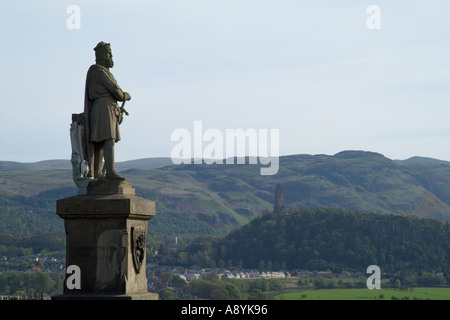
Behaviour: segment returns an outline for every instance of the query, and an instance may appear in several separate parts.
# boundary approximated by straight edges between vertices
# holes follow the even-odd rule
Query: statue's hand
[[[126,100],[128,101],[131,100],[131,96],[128,92],[124,92],[125,101]]]

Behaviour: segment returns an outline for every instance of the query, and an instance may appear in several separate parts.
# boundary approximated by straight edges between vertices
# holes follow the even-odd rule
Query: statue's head
[[[96,62],[108,68],[113,68],[114,64],[112,57],[112,53],[111,48],[109,43],[106,43],[102,41],[97,44],[97,45],[94,49],[95,52]]]

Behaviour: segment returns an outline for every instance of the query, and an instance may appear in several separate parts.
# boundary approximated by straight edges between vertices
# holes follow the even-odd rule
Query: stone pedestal
[[[66,240],[66,267],[74,265],[79,267],[81,279],[79,289],[68,286],[66,282],[71,275],[66,275],[63,295],[52,297],[52,299],[126,299],[153,300],[158,299],[158,295],[147,291],[145,238],[147,231],[148,221],[155,216],[155,202],[135,196],[134,190],[127,181],[101,180],[92,180],[87,187],[87,194],[57,200],[57,214],[65,220]]]

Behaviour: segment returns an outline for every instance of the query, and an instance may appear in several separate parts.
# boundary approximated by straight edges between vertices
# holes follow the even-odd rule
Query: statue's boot
[[[115,143],[113,139],[110,139],[105,141],[104,148],[105,163],[106,169],[106,173],[105,178],[111,180],[125,180],[125,178],[118,173],[115,169],[114,158],[114,147]]]

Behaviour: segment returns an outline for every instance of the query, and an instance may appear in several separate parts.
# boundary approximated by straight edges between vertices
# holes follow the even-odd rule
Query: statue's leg
[[[118,174],[115,169],[114,158],[114,147],[115,143],[114,139],[109,139],[104,142],[104,152],[106,171],[106,179],[119,180],[125,180],[125,178]]]
[[[101,143],[95,143],[94,154],[94,177],[99,179],[103,179],[105,178],[102,173],[102,166],[104,154],[104,142],[99,142]]]
[[[86,146],[87,148],[87,160],[89,168],[88,177],[93,178],[95,177],[95,169],[94,171],[95,163],[95,150],[94,143],[89,142]]]

